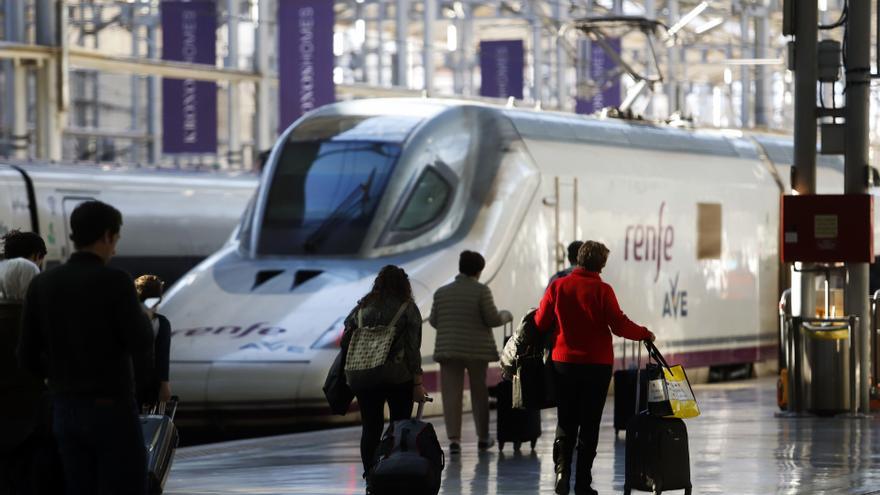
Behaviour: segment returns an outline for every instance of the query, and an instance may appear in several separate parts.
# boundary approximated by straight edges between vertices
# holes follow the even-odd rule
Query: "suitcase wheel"
[[[521,450],[521,442],[514,442],[513,445],[513,450],[517,452]]]
[[[534,439],[530,441],[531,450],[534,451],[536,446],[537,440],[538,439]]]
[[[503,451],[505,444],[505,442],[501,441],[499,441],[498,444],[499,451]]]

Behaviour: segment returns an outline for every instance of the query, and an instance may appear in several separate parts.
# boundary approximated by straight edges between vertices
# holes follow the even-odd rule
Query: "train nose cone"
[[[358,274],[323,270],[305,282],[297,283],[295,274],[302,270],[284,269],[254,289],[254,280],[266,267],[243,261],[234,265],[195,270],[171,291],[161,310],[172,323],[171,365],[172,385],[182,401],[210,403],[232,403],[255,400],[295,401],[299,397],[301,381],[314,373],[325,374],[333,356],[344,319],[359,297],[368,290],[371,279]],[[237,285],[230,282],[236,277],[241,280]]]

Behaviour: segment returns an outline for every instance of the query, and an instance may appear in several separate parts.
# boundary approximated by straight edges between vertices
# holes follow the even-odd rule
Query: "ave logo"
[[[674,280],[670,278],[669,282],[670,290],[664,294],[664,299],[662,316],[675,318],[688,316],[687,299],[687,291],[678,289],[680,273],[677,273]]]

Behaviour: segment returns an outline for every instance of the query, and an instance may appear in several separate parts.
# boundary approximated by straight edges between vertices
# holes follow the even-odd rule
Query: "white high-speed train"
[[[77,205],[86,200],[97,199],[113,205],[123,213],[122,236],[112,263],[134,275],[153,273],[168,281],[174,281],[226,243],[257,187],[257,178],[251,174],[189,173],[141,168],[79,166],[14,162],[0,162],[0,236],[13,229],[40,233],[47,244],[46,268],[62,263],[73,250],[69,235],[69,216]]]
[[[270,155],[257,196],[233,240],[175,284],[161,308],[173,324],[171,383],[189,417],[235,425],[331,418],[320,387],[337,351],[344,317],[369,288],[380,266],[401,265],[409,275],[422,316],[429,314],[433,291],[456,276],[458,255],[464,248],[484,253],[487,263],[481,279],[491,287],[498,305],[519,317],[538,303],[550,275],[564,265],[564,245],[574,239],[598,239],[610,247],[611,255],[602,277],[612,284],[627,315],[657,332],[658,343],[672,359],[692,368],[775,359],[780,269],[778,254],[780,196],[787,188],[792,151],[789,139],[717,131],[693,131],[641,123],[429,99],[382,99],[345,102],[322,107],[298,120],[281,136]],[[842,192],[842,161],[821,159],[818,170],[820,192]],[[424,323],[422,351],[427,387],[436,391],[438,367],[432,360],[435,330]],[[503,330],[495,329],[499,347]]]

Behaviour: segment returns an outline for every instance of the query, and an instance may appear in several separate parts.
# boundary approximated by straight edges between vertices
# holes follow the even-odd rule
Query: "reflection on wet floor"
[[[688,422],[691,456],[691,470],[695,494],[865,494],[880,490],[880,454],[875,453],[875,446],[880,447],[880,429],[876,419],[826,418],[776,419],[774,380],[757,380],[731,384],[701,386],[696,389],[704,415]],[[170,495],[233,494],[359,494],[364,492],[358,450],[359,428],[338,429],[180,449],[165,492]],[[533,453],[525,445],[521,453],[513,453],[509,444],[504,451],[477,452],[473,425],[468,416],[465,421],[463,453],[448,459],[441,494],[491,494],[508,495],[553,493],[552,446],[555,412],[545,410],[543,434]],[[622,493],[624,478],[624,434],[615,440],[612,424],[613,401],[608,400],[594,473],[594,487],[601,493]],[[442,418],[431,418],[442,441],[446,437]]]

